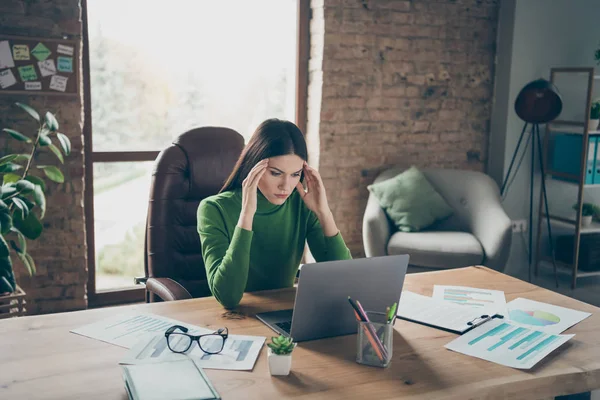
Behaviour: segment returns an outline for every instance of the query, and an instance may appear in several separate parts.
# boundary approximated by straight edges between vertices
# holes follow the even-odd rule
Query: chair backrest
[[[454,210],[454,214],[446,219],[434,224],[425,230],[432,230],[465,231],[469,233],[474,211],[479,212],[480,204],[488,204],[486,198],[499,198],[499,190],[497,184],[487,175],[481,172],[466,170],[431,168],[422,168],[421,171],[436,190]],[[375,182],[389,179],[403,172],[406,168],[398,166],[385,170],[376,178]]]
[[[155,162],[152,176],[147,217],[145,255],[145,270],[147,277],[170,278],[182,284],[194,297],[206,292],[207,285],[200,240],[197,231],[197,209],[201,200],[218,192],[231,172],[244,146],[244,139],[239,133],[231,129],[219,127],[201,127],[183,133],[167,148],[160,153]],[[201,288],[189,288],[200,284]]]

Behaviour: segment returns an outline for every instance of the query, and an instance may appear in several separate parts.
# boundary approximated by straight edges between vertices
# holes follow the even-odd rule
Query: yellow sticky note
[[[29,46],[27,45],[13,45],[13,56],[14,60],[30,60],[30,55]]]

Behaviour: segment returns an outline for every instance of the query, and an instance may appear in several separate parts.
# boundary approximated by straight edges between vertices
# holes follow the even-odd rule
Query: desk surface
[[[284,377],[271,377],[267,368],[266,345],[262,349],[253,371],[205,370],[223,399],[308,398],[356,398],[461,399],[490,398],[533,399],[600,389],[600,310],[595,307],[482,267],[470,267],[454,270],[407,275],[404,289],[431,296],[434,284],[471,286],[505,291],[507,301],[521,297],[594,313],[590,317],[565,332],[577,335],[530,370],[518,370],[446,350],[443,346],[457,336],[451,333],[401,320],[396,321],[392,365],[386,369],[360,365],[355,362],[356,335],[350,335],[300,343],[294,353],[291,375]],[[126,349],[71,333],[70,330],[125,310],[134,309],[166,316],[199,326],[216,327],[227,326],[232,334],[272,336],[273,332],[252,316],[258,312],[292,307],[295,289],[246,293],[238,310],[246,316],[233,320],[213,298],[196,299],[177,302],[147,304],[9,319],[0,322],[0,399],[127,399],[118,362],[127,353]]]

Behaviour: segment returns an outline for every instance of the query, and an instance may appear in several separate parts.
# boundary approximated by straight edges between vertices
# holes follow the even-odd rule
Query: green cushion
[[[405,232],[419,231],[431,225],[438,220],[446,218],[453,214],[453,210],[433,187],[421,171],[414,166],[393,178],[367,186],[368,190],[376,197],[380,205],[399,230]]]

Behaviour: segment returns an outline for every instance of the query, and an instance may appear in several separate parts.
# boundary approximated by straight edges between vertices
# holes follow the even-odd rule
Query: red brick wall
[[[337,223],[354,257],[364,256],[361,231],[363,213],[368,195],[366,187],[382,169],[394,165],[423,167],[427,166],[484,170],[491,110],[498,2],[494,0],[313,0],[313,26],[322,26],[321,31],[312,35],[311,52],[323,60],[311,60],[307,135],[312,153],[311,163],[319,166]]]
[[[17,101],[26,102],[41,112],[50,111],[56,113],[60,126],[60,131],[69,136],[72,144],[72,153],[61,168],[68,180],[61,186],[48,181],[47,206],[46,216],[43,221],[44,231],[38,241],[28,241],[28,250],[36,262],[37,275],[30,278],[23,266],[15,261],[15,270],[19,284],[27,293],[27,306],[29,314],[36,314],[87,308],[86,288],[87,276],[83,202],[83,173],[82,134],[83,112],[82,100],[78,98],[62,99],[57,96],[18,96],[0,95],[0,128],[9,127],[33,135],[35,126],[26,114],[12,105]],[[49,38],[81,38],[81,24],[79,0],[28,1],[14,0],[1,0],[0,5],[0,32],[4,34]],[[16,141],[7,139],[5,134],[0,134],[0,153],[4,153],[7,145],[14,147]],[[47,159],[41,157],[40,162],[59,163],[53,156]]]

